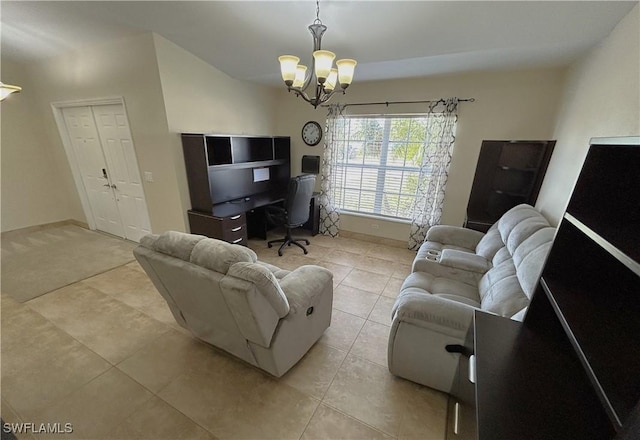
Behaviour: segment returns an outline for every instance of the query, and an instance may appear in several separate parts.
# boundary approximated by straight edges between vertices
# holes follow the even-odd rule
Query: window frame
[[[406,173],[411,173],[419,175],[422,165],[407,165],[407,149],[403,158],[404,166],[390,163],[388,158],[394,144],[406,146],[412,143],[409,139],[411,131],[407,131],[407,138],[403,141],[391,140],[390,135],[391,126],[394,120],[403,119],[421,119],[428,120],[430,113],[412,113],[408,114],[347,115],[342,116],[345,120],[343,137],[336,139],[342,151],[335,155],[339,158],[336,162],[336,169],[342,171],[338,173],[342,184],[337,186],[335,205],[344,213],[351,215],[378,218],[404,223],[410,222],[412,218],[399,215],[401,198],[410,198],[412,204],[416,197],[416,193],[403,192],[403,185]],[[366,150],[363,156],[362,163],[349,162],[348,148],[351,143],[357,142],[366,143],[367,138],[359,139],[351,137],[351,125],[349,120],[364,120],[368,119],[384,120],[383,129],[383,135],[381,143],[380,164],[366,164]],[[373,212],[348,208],[345,208],[346,195],[347,191],[358,192],[358,207],[360,208],[363,193],[373,194],[374,200]],[[398,191],[385,190],[386,183],[385,178],[388,171],[401,173],[400,183]],[[377,170],[376,184],[374,190],[363,188],[362,183],[363,171],[368,170]],[[385,195],[390,195],[399,198],[394,215],[382,212],[383,200]],[[347,184],[347,174],[350,169],[360,170],[360,178],[358,187]],[[425,132],[425,138],[419,142],[426,149],[425,145],[428,141],[428,136]]]

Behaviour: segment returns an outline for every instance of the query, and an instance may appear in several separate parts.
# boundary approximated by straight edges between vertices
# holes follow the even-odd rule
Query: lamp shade
[[[306,77],[306,75],[307,67],[303,65],[298,65],[296,71],[296,73],[295,78],[293,83],[293,87],[298,88],[302,87],[304,84]]]
[[[338,71],[336,68],[332,68],[330,72],[326,82],[324,86],[325,90],[329,91],[333,91],[335,88],[338,78]]]
[[[353,79],[355,67],[357,63],[356,60],[350,59],[340,59],[336,63],[338,70],[338,79],[342,87],[345,88],[350,85]]]
[[[313,52],[313,56],[315,60],[315,73],[319,83],[324,83],[327,77],[328,77],[333,65],[333,61],[335,58],[335,54],[332,52],[324,50],[318,50]]]
[[[17,92],[21,92],[22,88],[18,86],[10,85],[0,82],[0,101],[4,100],[7,97],[11,94]]]
[[[338,81],[340,81],[340,85],[345,89],[353,80],[353,73],[356,68],[357,61],[349,58],[346,58],[335,62],[338,67]]]
[[[295,80],[298,62],[300,61],[298,57],[290,55],[283,55],[278,58],[280,63],[281,71],[282,78],[287,85],[291,86]]]

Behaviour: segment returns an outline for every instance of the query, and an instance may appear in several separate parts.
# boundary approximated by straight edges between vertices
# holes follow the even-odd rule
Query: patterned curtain
[[[330,105],[327,120],[326,132],[321,172],[320,213],[320,219],[319,232],[322,234],[337,237],[339,233],[339,208],[334,204],[336,191],[337,165],[339,153],[344,150],[341,144],[345,142],[344,129],[345,119],[342,114],[345,105],[335,104]],[[344,135],[338,136],[339,132]]]
[[[427,135],[424,146],[425,150],[423,156],[416,193],[416,197],[412,210],[412,221],[408,245],[409,249],[415,249],[423,243],[428,230],[431,226],[439,224],[441,217],[445,191],[455,138],[455,130],[457,119],[458,98],[451,98],[444,100],[435,101],[429,104],[429,109],[427,127]]]

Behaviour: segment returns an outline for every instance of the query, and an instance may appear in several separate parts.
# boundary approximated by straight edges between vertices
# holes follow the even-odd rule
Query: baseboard
[[[406,241],[399,240],[387,238],[366,234],[344,230],[340,230],[339,233],[340,237],[355,239],[362,241],[370,242],[383,245],[400,248],[408,249],[408,242]]]
[[[65,220],[22,228],[9,231],[5,231],[0,233],[0,237],[7,238],[14,237],[46,229],[58,227],[68,225],[73,225],[87,229],[89,229],[88,224],[74,219]]]

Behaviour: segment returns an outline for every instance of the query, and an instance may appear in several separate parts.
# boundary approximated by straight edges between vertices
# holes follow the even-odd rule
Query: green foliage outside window
[[[429,150],[428,120],[426,116],[350,117],[343,118],[334,136],[340,147],[338,154],[338,168],[336,201],[343,210],[375,214],[399,218],[409,218],[412,205],[415,199],[420,168]]]

